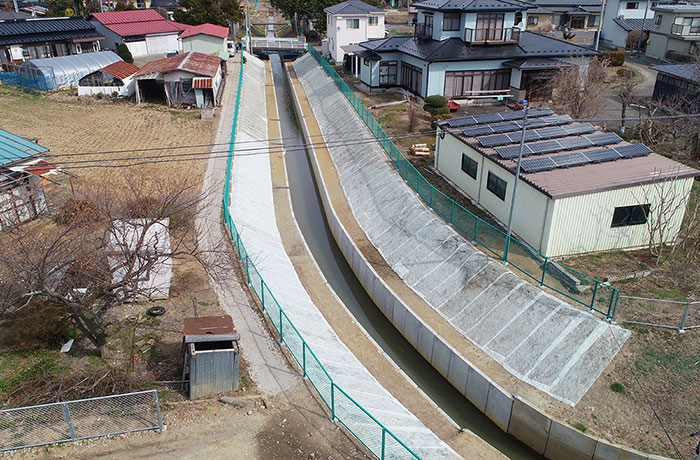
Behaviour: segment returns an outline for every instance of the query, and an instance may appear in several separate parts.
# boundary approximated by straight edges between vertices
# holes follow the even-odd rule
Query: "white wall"
[[[606,250],[618,248],[639,247],[648,244],[649,238],[648,227],[644,224],[613,228],[611,226],[614,210],[617,207],[650,203],[652,220],[658,210],[660,196],[675,196],[671,208],[675,208],[676,204],[686,200],[692,187],[693,179],[689,178],[655,185],[650,184],[613,190],[586,195],[582,195],[560,199],[555,201],[551,232],[545,251],[547,255],[554,256]],[[669,221],[669,232],[665,242],[673,241],[680,227],[686,207],[682,205]],[[663,187],[663,191],[657,194],[658,187]]]
[[[128,42],[125,43],[133,57],[137,57],[141,56],[148,55],[148,50],[145,39],[140,41]]]
[[[180,50],[180,44],[178,38],[178,33],[170,33],[168,34],[159,34],[147,35],[145,39],[147,54],[164,54],[166,53]]]
[[[214,54],[225,59],[228,59],[228,50],[226,46],[226,39],[203,34],[197,34],[197,35],[186,37],[180,40],[183,53],[192,52],[198,52],[206,54]]]
[[[337,62],[342,62],[345,52],[340,48],[343,46],[360,43],[370,39],[383,38],[385,34],[384,21],[384,13],[370,15],[378,17],[378,25],[374,26],[369,26],[369,15],[340,15],[327,14],[327,31],[329,39],[329,50],[332,58]],[[359,29],[347,29],[347,19],[359,19]]]
[[[131,77],[129,77],[124,80],[124,85],[120,87],[118,86],[78,86],[78,96],[90,95],[94,95],[101,93],[107,96],[111,95],[113,92],[117,91],[120,96],[131,97],[135,91],[135,80]]]

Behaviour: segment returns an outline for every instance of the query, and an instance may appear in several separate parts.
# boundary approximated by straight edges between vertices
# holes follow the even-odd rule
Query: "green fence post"
[[[265,300],[264,294],[265,290],[264,288],[265,286],[263,280],[261,275],[260,279],[261,301],[263,313],[265,310]]]
[[[306,345],[305,341],[302,340],[302,364],[303,378],[307,378],[305,377],[307,376],[305,367],[306,361],[306,354],[305,349],[306,351]]]
[[[385,456],[386,433],[386,428],[382,427],[382,438],[381,451],[381,455],[380,459],[383,460],[384,460]]]
[[[475,216],[475,224],[473,240],[475,241],[479,241],[477,240],[477,236],[478,228],[479,218]]]
[[[509,235],[508,234],[505,243],[504,254],[503,259],[506,264],[508,263],[508,258],[510,246],[510,241],[512,237]]]
[[[454,216],[454,206],[455,202],[453,199],[451,202],[451,211],[450,220],[450,224],[453,224]]]
[[[244,261],[246,272],[247,278],[247,282],[250,286],[251,282],[249,271],[249,258],[246,253],[246,255]]]
[[[609,307],[609,312],[612,307],[612,315],[611,317],[612,321],[616,321],[617,310],[620,294],[619,290],[618,290],[614,288],[613,295],[612,294],[611,297]]]
[[[334,386],[335,386],[333,381],[331,381],[331,410],[332,420],[335,420],[335,416],[334,399]]]
[[[282,320],[283,316],[283,312],[281,306],[279,308],[279,320],[280,324],[279,329],[280,339],[280,343],[283,343],[283,322]]]
[[[549,260],[549,258],[547,257],[545,257],[545,261],[543,265],[543,272],[541,281],[540,285],[543,286],[545,281],[546,272]]]
[[[591,310],[595,310],[594,304],[597,293],[599,282],[597,279],[596,281],[590,306]]]
[[[420,176],[418,176],[417,184],[416,189],[416,191],[420,198],[423,198],[420,195]],[[431,193],[432,195],[432,192]]]
[[[431,185],[430,192],[430,200],[429,205],[432,209],[433,205],[433,196],[434,186]]]

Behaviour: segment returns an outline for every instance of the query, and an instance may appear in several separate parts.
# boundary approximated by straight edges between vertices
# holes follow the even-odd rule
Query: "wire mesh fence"
[[[300,368],[304,377],[312,384],[330,412],[332,418],[339,421],[364,445],[379,459],[421,459],[415,453],[387,428],[337,385],[290,319],[269,288],[249,255],[229,209],[231,174],[237,122],[239,112],[243,73],[243,67],[241,63],[228,158],[223,200],[225,224],[248,283],[260,302],[264,313],[270,321],[279,336],[280,343],[284,344]]]
[[[620,295],[616,313],[613,319],[618,322],[675,329],[681,332],[690,329],[700,328],[700,301],[677,301]]]
[[[4,410],[0,411],[0,451],[3,451],[110,435],[149,430],[162,430],[163,425],[157,393],[154,389],[139,392],[63,402]]]
[[[326,60],[309,44],[307,50],[324,69],[347,99],[374,136],[406,182],[421,198],[426,204],[463,234],[495,256],[511,265],[540,284],[553,290],[575,302],[601,314],[609,318],[613,317],[619,290],[612,286],[557,262],[543,255],[525,243],[512,237],[475,215],[433,186],[408,160],[376,121],[369,111]]]

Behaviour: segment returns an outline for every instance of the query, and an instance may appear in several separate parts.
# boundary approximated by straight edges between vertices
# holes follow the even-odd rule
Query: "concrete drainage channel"
[[[370,336],[380,345],[385,353],[451,418],[459,425],[470,430],[511,459],[539,459],[543,458],[523,444],[506,434],[453,387],[431,364],[427,362],[387,319],[366,292],[345,259],[332,234],[327,223],[316,183],[309,160],[303,151],[293,149],[304,142],[296,116],[283,65],[279,56],[272,55],[270,59],[276,92],[281,131],[285,148],[290,150],[285,157],[294,214],[303,235],[318,265],[335,292]]]

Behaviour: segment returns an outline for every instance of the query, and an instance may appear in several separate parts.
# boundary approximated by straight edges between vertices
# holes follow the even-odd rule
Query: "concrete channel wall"
[[[310,159],[329,226],[335,239],[360,282],[378,307],[397,329],[428,362],[500,428],[537,452],[552,460],[640,460],[645,459],[668,460],[662,457],[644,453],[589,436],[544,414],[518,396],[509,394],[451,346],[424,322],[417,315],[383,280],[364,256],[349,234],[336,212],[328,194],[324,178],[318,162],[297,95],[288,72],[287,73],[297,118],[300,122],[305,141],[309,146]]]

